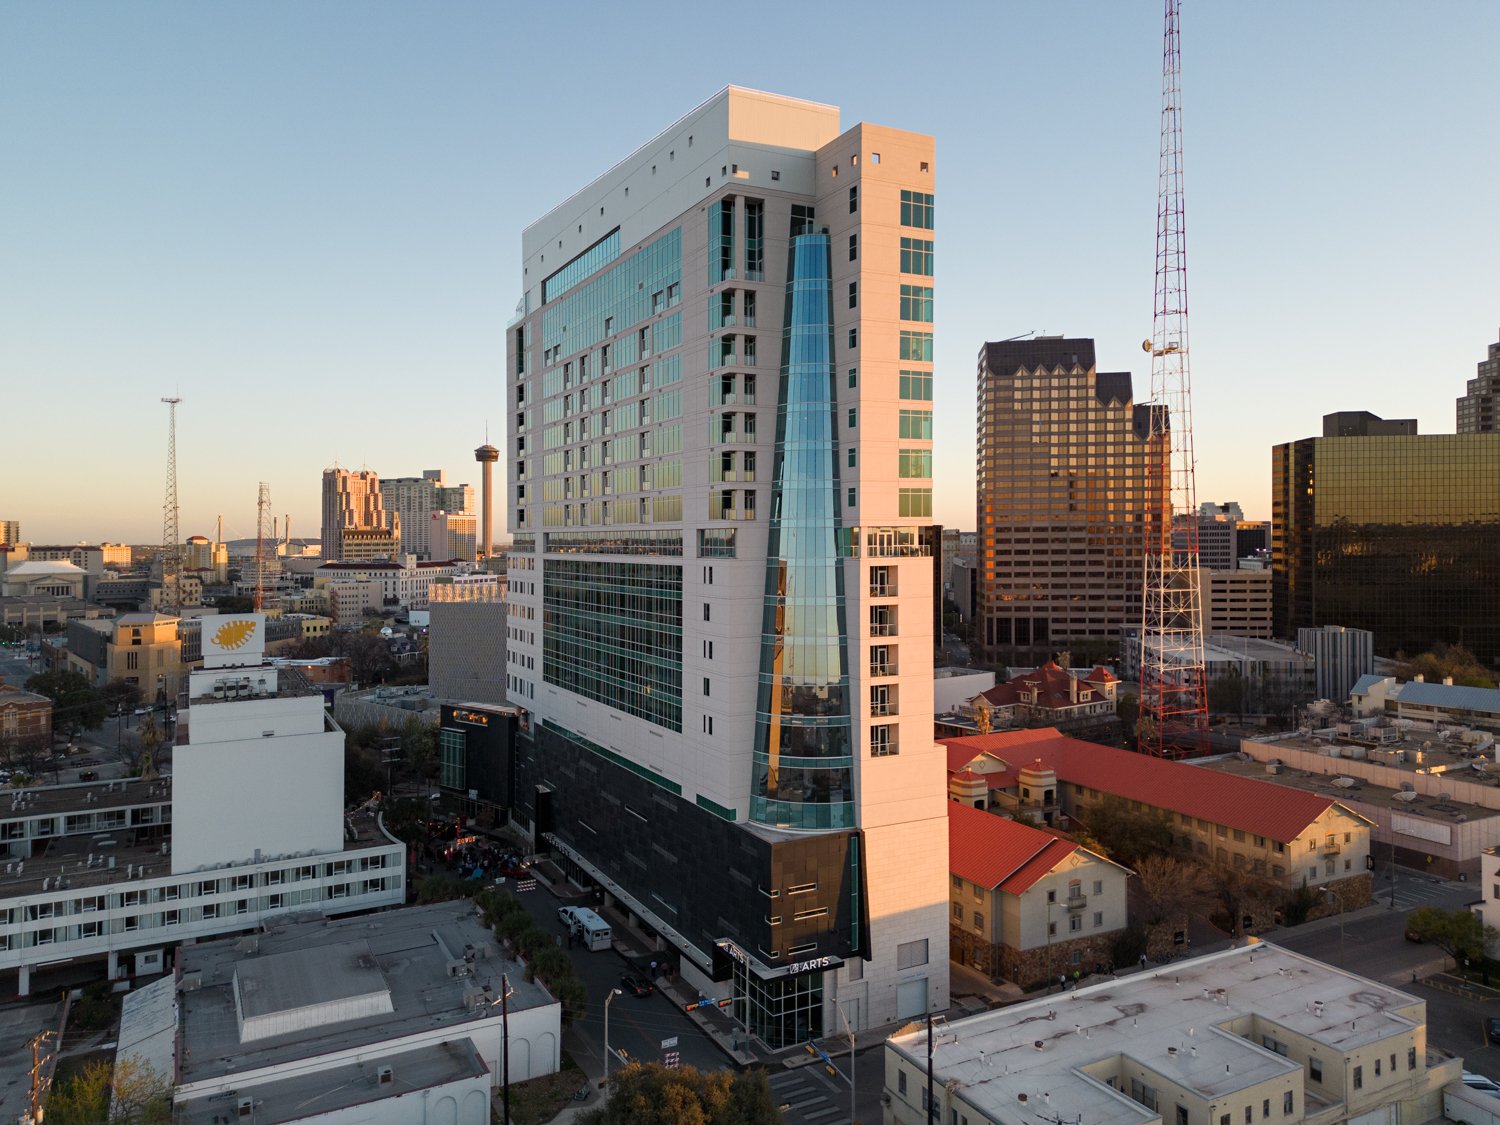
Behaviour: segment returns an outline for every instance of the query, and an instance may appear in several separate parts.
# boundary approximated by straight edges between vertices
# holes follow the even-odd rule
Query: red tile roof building
[[[950,800],[949,804],[950,920],[950,954],[953,959],[992,976],[1032,984],[1078,971],[1086,975],[1111,962],[1113,941],[1127,925],[1126,882],[1131,872],[1078,844],[1020,822]]]
[[[1033,671],[1020,674],[974,697],[970,702],[970,710],[977,716],[981,711],[987,712],[992,727],[1039,723],[1052,725],[1097,724],[1112,720],[1115,713],[1116,691],[1119,681],[1109,670],[1100,665],[1079,676],[1049,661]]]
[[[1138,811],[1155,810],[1171,819],[1175,844],[1185,853],[1270,878],[1287,887],[1333,888],[1350,909],[1369,901],[1369,822],[1332,797],[1265,781],[1219,773],[1188,762],[1168,761],[1070,738],[1050,728],[945,739],[950,777],[966,771],[983,776],[989,791],[991,808],[1060,828],[1075,819],[1087,824],[1089,808],[1112,795]]]

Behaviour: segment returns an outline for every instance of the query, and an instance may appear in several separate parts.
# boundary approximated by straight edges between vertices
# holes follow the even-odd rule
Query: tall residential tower
[[[682,973],[708,995],[729,996],[753,1033],[777,1048],[842,1027],[836,1004],[857,1028],[920,1015],[948,1004],[945,757],[933,743],[933,585],[930,553],[933,299],[933,144],[927,136],[863,124],[841,133],[837,108],[730,87],[698,107],[528,228],[523,241],[525,299],[508,335],[509,579],[508,697],[528,712],[517,765],[519,814],[545,842],[678,947]]]

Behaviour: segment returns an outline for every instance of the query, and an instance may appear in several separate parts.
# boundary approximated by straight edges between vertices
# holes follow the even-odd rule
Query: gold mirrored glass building
[[[1437,642],[1464,644],[1486,665],[1500,659],[1500,432],[1435,435],[1384,435],[1310,438],[1275,446],[1272,456],[1273,627],[1276,637],[1294,637],[1298,628],[1335,625],[1372,630],[1377,654],[1417,654]]]

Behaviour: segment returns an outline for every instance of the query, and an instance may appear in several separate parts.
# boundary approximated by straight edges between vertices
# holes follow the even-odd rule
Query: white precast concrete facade
[[[174,752],[173,874],[217,864],[251,862],[265,855],[299,852],[329,853],[341,851],[344,831],[341,818],[328,812],[342,807],[344,734],[324,712],[322,692],[304,687],[299,695],[278,687],[278,670],[263,667],[242,675],[239,669],[194,671],[190,679],[189,741]],[[243,683],[246,699],[223,698]]]
[[[780,982],[800,956],[845,962],[817,983],[820,1027],[836,1027],[835,991],[862,1027],[947,1006],[945,756],[933,745],[931,467],[933,145],[930,137],[864,124],[840,134],[837,108],[731,87],[703,104],[527,229],[523,239],[524,301],[508,335],[509,589],[508,700],[534,715],[536,739],[560,739],[616,806],[587,810],[558,755],[541,752],[526,784],[548,796],[519,808],[539,835],[552,831],[704,971],[721,940],[744,952],[750,972]],[[744,874],[769,894],[777,889],[766,869],[799,871],[831,897],[833,855],[807,859],[821,838],[854,839],[851,893],[820,906],[854,919],[813,936],[787,921],[767,932],[690,921],[689,891],[666,886],[697,846],[759,849],[761,867]],[[783,350],[794,264],[815,250],[826,326],[824,440],[814,464],[790,452]],[[794,648],[791,632],[814,618],[837,647],[839,669],[824,668],[848,746],[805,752],[764,739],[822,688],[764,695]],[[787,523],[794,489],[824,485],[827,521],[812,535]],[[814,602],[791,606],[807,589],[784,579],[811,552],[828,552]],[[681,834],[639,843],[602,840],[631,817]],[[649,808],[624,792],[644,778]],[[552,802],[570,810],[548,829]]]

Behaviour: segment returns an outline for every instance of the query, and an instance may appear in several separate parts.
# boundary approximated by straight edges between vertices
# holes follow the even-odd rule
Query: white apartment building
[[[179,707],[173,776],[19,790],[0,802],[0,843],[6,855],[0,889],[0,969],[17,971],[19,994],[29,994],[31,968],[78,958],[104,956],[111,979],[122,973],[121,955],[132,956],[135,973],[160,971],[165,948],[183,941],[252,930],[269,919],[293,912],[347,913],[405,902],[405,849],[367,812],[344,815],[343,733],[324,712],[322,695],[295,671],[263,664],[264,615],[220,617],[203,637],[204,668],[193,671]]]
[[[947,1007],[947,831],[944,756],[933,744],[932,411],[934,151],[931,137],[865,124],[842,131],[837,108],[731,86],[697,107],[525,230],[522,301],[508,335],[509,701],[530,712],[519,752],[517,814],[530,829],[678,948],[683,972],[708,994],[729,996],[752,1032],[777,1048],[842,1026],[835,1004],[860,1028]]]

